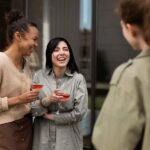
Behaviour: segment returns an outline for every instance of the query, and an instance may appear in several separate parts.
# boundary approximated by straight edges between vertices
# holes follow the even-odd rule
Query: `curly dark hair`
[[[27,20],[24,16],[22,12],[19,10],[13,10],[9,11],[7,14],[6,12],[5,19],[7,26],[7,40],[8,44],[11,44],[13,41],[13,37],[15,32],[17,32],[17,31],[21,33],[22,36],[24,36],[25,32],[28,32],[29,26],[34,26],[32,27],[38,28],[36,24]]]

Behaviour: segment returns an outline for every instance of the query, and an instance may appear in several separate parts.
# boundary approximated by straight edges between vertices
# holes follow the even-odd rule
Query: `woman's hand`
[[[63,98],[63,96],[59,95],[58,92],[59,91],[61,90],[54,90],[52,94],[53,95],[51,95],[46,98],[50,101],[48,102],[56,102],[56,103],[61,101],[59,100]]]
[[[32,102],[36,100],[37,100],[38,96],[38,94],[40,90],[34,90],[27,92],[20,95],[16,97],[10,98],[8,100],[8,105],[11,106],[20,104],[24,104]]]
[[[58,102],[64,102],[68,100],[69,100],[70,94],[66,92],[62,91],[58,89],[54,91],[56,92],[54,93],[58,96],[59,96]]]
[[[54,120],[54,115],[52,114],[47,114],[47,113],[43,115],[44,118],[50,120]]]
[[[52,102],[55,103],[60,103],[65,101],[69,98],[67,97],[68,98],[64,98],[64,95],[67,95],[58,89],[56,89],[56,91],[55,89],[51,95],[46,97],[42,99],[41,104],[44,108],[45,107],[49,106]]]
[[[37,100],[38,96],[38,94],[40,90],[36,89],[37,90],[33,90],[29,92],[27,92],[19,96],[20,102],[21,103],[29,103],[34,101]]]

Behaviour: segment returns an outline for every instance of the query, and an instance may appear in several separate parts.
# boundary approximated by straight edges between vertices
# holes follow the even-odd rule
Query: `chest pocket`
[[[119,82],[121,78],[121,77],[126,69],[127,68],[131,65],[132,65],[133,61],[133,60],[130,59],[128,62],[123,64],[119,67],[118,67],[114,73],[110,82],[110,85],[117,85]]]

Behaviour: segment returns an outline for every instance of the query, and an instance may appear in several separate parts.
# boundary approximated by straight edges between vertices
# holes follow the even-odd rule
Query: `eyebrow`
[[[68,48],[69,50],[68,46],[64,46],[63,48]],[[60,48],[58,46],[55,48]]]

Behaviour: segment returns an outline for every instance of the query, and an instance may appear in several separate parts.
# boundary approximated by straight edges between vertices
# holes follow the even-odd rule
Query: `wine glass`
[[[39,90],[39,91],[43,88],[43,84],[36,83],[32,83],[31,86],[31,90]],[[36,107],[36,101],[35,101],[33,102],[32,103],[32,107]],[[39,97],[38,96],[38,98],[39,98]]]
[[[57,102],[58,106],[58,109],[56,113],[57,114],[59,114],[60,113],[61,103],[67,101],[70,96],[70,94],[62,92],[63,91],[56,91],[56,95],[61,96],[63,97],[61,99],[60,97],[58,104]]]
[[[33,83],[31,86],[31,89],[35,89],[40,90],[44,87],[43,86],[42,84]]]

